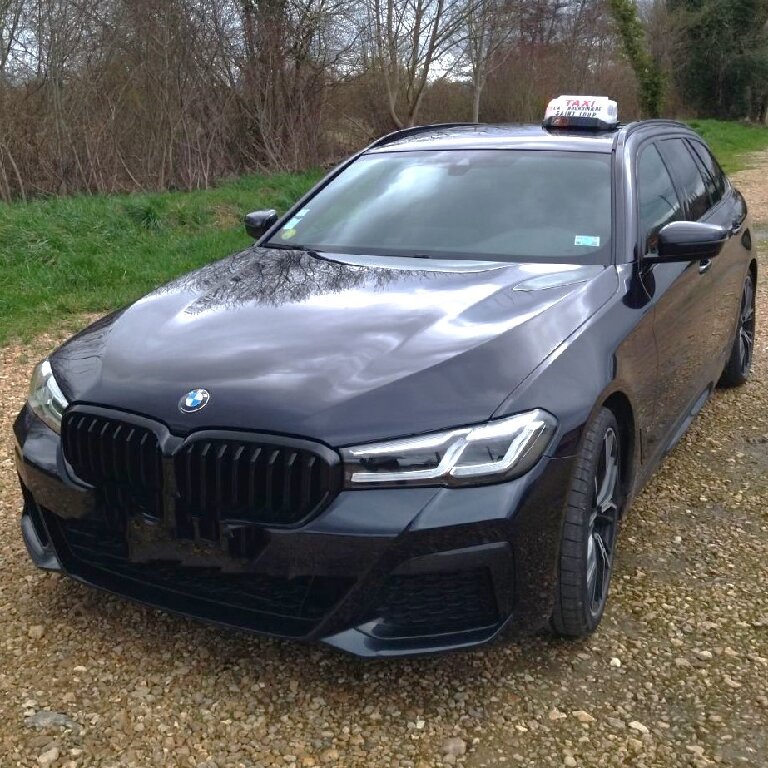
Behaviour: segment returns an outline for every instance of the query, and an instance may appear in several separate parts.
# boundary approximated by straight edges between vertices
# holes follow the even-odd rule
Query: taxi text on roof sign
[[[558,128],[611,129],[618,124],[618,111],[616,102],[606,97],[588,96],[571,96],[565,95],[551,100],[547,107],[543,123],[544,127]]]

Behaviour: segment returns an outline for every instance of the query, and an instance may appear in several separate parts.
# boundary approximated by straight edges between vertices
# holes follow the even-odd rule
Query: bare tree
[[[383,78],[389,111],[393,124],[399,128],[415,124],[427,84],[435,66],[457,43],[457,37],[466,20],[467,10],[465,3],[460,0],[367,0],[369,4],[370,29],[375,56],[374,61]]]
[[[467,0],[466,13],[466,38],[465,55],[468,62],[473,94],[472,107],[472,120],[477,123],[479,116],[481,95],[490,73],[503,63],[503,49],[513,37],[516,30],[513,24],[513,8],[507,0]]]
[[[537,120],[552,93],[591,90],[622,95],[622,114],[632,114],[634,76],[622,60],[603,0],[161,0],[0,0],[0,200],[66,193],[207,187],[223,178],[256,171],[305,169],[331,162],[392,127],[480,115],[492,120]],[[649,16],[648,26],[663,28],[664,15]]]
[[[337,29],[347,27],[348,0],[241,0],[244,36],[243,87],[240,106],[246,125],[260,140],[250,160],[276,168],[291,169],[305,167],[317,157],[322,139],[323,114],[326,107],[329,84],[336,74],[337,65],[346,52],[348,43],[337,35]]]
[[[21,26],[24,5],[23,0],[0,0],[0,82],[5,78],[7,67],[14,49],[19,43],[18,36]]]

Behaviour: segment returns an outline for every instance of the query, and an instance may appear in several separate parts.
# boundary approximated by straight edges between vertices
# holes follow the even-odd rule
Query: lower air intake
[[[382,637],[420,637],[466,631],[492,626],[498,622],[498,612],[490,572],[486,567],[468,570],[423,574],[390,576],[385,584],[378,614],[382,620],[376,626],[375,635]]]

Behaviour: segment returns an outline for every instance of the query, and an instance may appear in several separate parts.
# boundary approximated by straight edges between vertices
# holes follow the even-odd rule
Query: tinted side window
[[[693,221],[699,220],[705,215],[710,206],[710,202],[703,175],[686,144],[682,139],[670,139],[662,142],[665,159],[669,162],[673,173],[676,177],[684,197],[688,213],[688,218]]]
[[[705,145],[701,142],[692,140],[688,142],[706,170],[712,180],[712,186],[714,191],[711,195],[713,204],[719,201],[725,193],[727,185],[725,177],[719,165]]]
[[[640,151],[637,167],[637,180],[640,228],[647,252],[656,250],[656,237],[659,230],[669,222],[683,218],[682,207],[668,170],[655,145],[648,145]]]

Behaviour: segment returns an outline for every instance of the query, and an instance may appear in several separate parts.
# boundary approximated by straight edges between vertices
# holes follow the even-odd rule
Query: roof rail
[[[435,129],[475,126],[481,125],[481,123],[473,122],[448,122],[444,123],[438,123],[409,127],[391,132],[377,139],[365,149],[371,149],[385,145],[398,139]]]
[[[627,130],[628,134],[648,127],[659,126],[665,126],[680,129],[684,129],[690,132],[695,132],[686,124],[681,121],[667,118],[652,118],[649,119],[634,121],[624,126]]]

